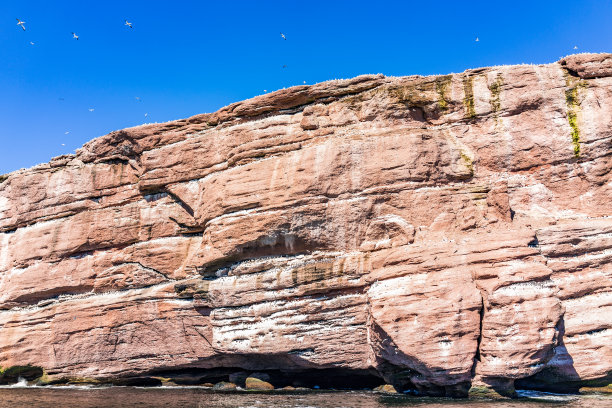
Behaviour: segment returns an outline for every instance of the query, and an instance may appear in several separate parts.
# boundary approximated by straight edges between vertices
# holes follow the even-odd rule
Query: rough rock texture
[[[549,65],[488,67],[447,76],[394,78],[372,75],[277,91],[184,120],[120,130],[87,143],[75,154],[0,177],[0,366],[42,366],[49,378],[122,378],[193,369],[305,372],[321,370],[377,376],[400,390],[410,388],[436,395],[466,395],[470,387],[511,393],[516,380],[521,386],[548,389],[612,383],[612,54],[580,54]]]

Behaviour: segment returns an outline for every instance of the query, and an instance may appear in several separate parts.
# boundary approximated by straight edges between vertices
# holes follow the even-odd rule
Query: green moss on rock
[[[468,76],[467,75],[463,81],[464,95],[464,99],[463,101],[466,112],[465,118],[472,119],[476,116],[475,109],[474,97],[473,86],[473,77]]]
[[[582,80],[577,80],[566,73],[566,84],[567,88],[565,92],[565,96],[567,108],[567,116],[571,131],[571,135],[570,133],[573,149],[573,153],[576,158],[580,157],[581,148],[580,143],[580,131],[578,121],[578,115],[580,108],[579,94],[581,89],[585,89],[587,87],[587,83]]]
[[[491,93],[490,101],[492,112],[497,113],[501,110],[501,89],[503,85],[503,78],[501,74],[502,73],[498,73],[494,82],[493,82],[488,86]]]
[[[448,109],[449,101],[447,98],[447,91],[452,79],[452,75],[447,75],[436,78],[435,83],[435,88],[438,95],[438,105],[441,111],[444,112]]]
[[[44,372],[42,367],[27,365],[22,366],[13,366],[0,370],[0,384],[15,383],[20,380],[18,378],[23,378],[29,381],[32,381],[43,376]]]
[[[579,158],[580,154],[580,132],[578,127],[577,118],[577,114],[573,111],[568,111],[567,115],[569,124],[571,128],[571,137],[573,148],[574,156]]]
[[[515,396],[514,390],[496,390],[492,387],[480,386],[472,386],[469,390],[468,394],[469,398],[484,399],[506,399],[511,398]]]
[[[474,170],[473,161],[465,152],[461,151],[460,154],[463,161],[465,165],[468,168],[471,178],[474,174]]]

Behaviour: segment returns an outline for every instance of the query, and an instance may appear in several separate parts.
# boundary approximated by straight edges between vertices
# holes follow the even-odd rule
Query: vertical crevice
[[[479,331],[479,335],[477,339],[477,347],[471,372],[472,378],[475,376],[477,363],[481,361],[481,357],[480,348],[481,343],[483,334],[483,323],[485,311],[485,306],[484,297],[481,291],[481,306],[480,313]]]

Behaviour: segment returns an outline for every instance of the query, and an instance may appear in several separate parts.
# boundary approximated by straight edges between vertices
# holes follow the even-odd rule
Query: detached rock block
[[[274,386],[268,382],[259,379],[254,377],[248,377],[246,380],[246,389],[251,390],[259,390],[263,391],[274,390]]]
[[[229,382],[220,382],[215,384],[212,388],[213,390],[220,391],[229,391],[236,390],[237,388],[236,384]]]
[[[390,384],[383,384],[385,385],[381,385],[373,389],[375,391],[385,393],[393,394],[397,393],[397,392],[394,386]]]

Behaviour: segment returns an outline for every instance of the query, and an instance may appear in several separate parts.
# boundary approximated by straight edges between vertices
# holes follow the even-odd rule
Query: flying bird
[[[477,37],[476,36],[475,42],[479,42],[479,38]]]
[[[65,146],[65,144],[63,143],[60,145]]]
[[[65,134],[66,135],[70,133],[69,131],[66,131]]]
[[[34,42],[30,41],[30,44],[32,45],[36,44]]]
[[[123,25],[130,26],[128,27],[133,28],[132,23],[128,22],[128,20],[125,20],[125,24]]]
[[[79,36],[77,35],[73,32],[72,31],[73,38],[77,40],[79,39]]]
[[[96,109],[93,108],[89,108],[89,111],[92,112]]]
[[[283,65],[282,68],[287,68],[287,65]]]
[[[573,49],[576,50],[579,48],[576,46],[574,46]]]
[[[283,39],[286,40],[287,39],[285,35],[284,33],[283,35],[282,31],[280,34]]]
[[[148,115],[148,113],[145,113],[144,116],[147,117]]]
[[[137,96],[134,98],[139,102],[141,102],[141,98]]]
[[[17,18],[18,23],[17,24],[18,26],[19,24],[24,31],[26,30],[25,25],[24,27],[25,22],[20,20],[21,19]]]

